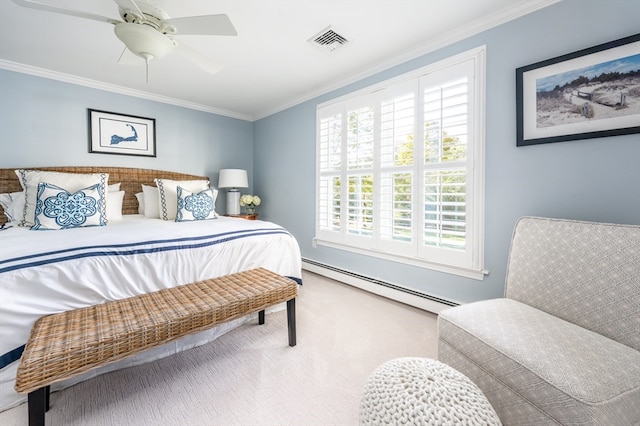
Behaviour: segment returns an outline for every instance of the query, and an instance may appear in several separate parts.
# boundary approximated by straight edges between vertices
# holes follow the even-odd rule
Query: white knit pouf
[[[501,425],[498,416],[480,389],[466,376],[449,366],[436,360],[425,358],[397,358],[382,364],[369,376],[366,382],[360,408],[360,425]]]

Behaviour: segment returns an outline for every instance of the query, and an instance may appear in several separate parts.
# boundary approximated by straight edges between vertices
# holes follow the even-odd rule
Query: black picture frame
[[[516,69],[517,146],[521,146],[640,133],[640,33],[627,37],[522,67]]]
[[[130,115],[126,115],[104,111],[88,109],[89,137],[89,152],[92,153],[156,157],[156,140],[155,119]]]

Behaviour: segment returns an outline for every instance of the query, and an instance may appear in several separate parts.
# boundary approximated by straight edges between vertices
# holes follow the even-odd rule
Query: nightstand
[[[255,214],[240,214],[234,215],[226,214],[223,216],[238,218],[240,218],[248,220],[258,220],[259,214],[257,213],[253,213]]]

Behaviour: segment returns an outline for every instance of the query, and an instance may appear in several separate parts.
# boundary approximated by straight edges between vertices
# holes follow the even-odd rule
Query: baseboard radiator
[[[312,260],[303,258],[302,263],[303,269],[362,289],[381,296],[425,310],[438,314],[444,309],[459,305],[459,303],[429,295],[400,285],[391,283],[359,274]]]

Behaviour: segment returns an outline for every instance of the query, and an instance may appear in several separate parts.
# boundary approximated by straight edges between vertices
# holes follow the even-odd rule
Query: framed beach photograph
[[[89,153],[97,153],[156,157],[155,126],[155,119],[113,113],[89,109]]]
[[[517,137],[517,146],[521,146],[636,133],[640,133],[640,33],[631,36],[533,64],[516,69]]]

